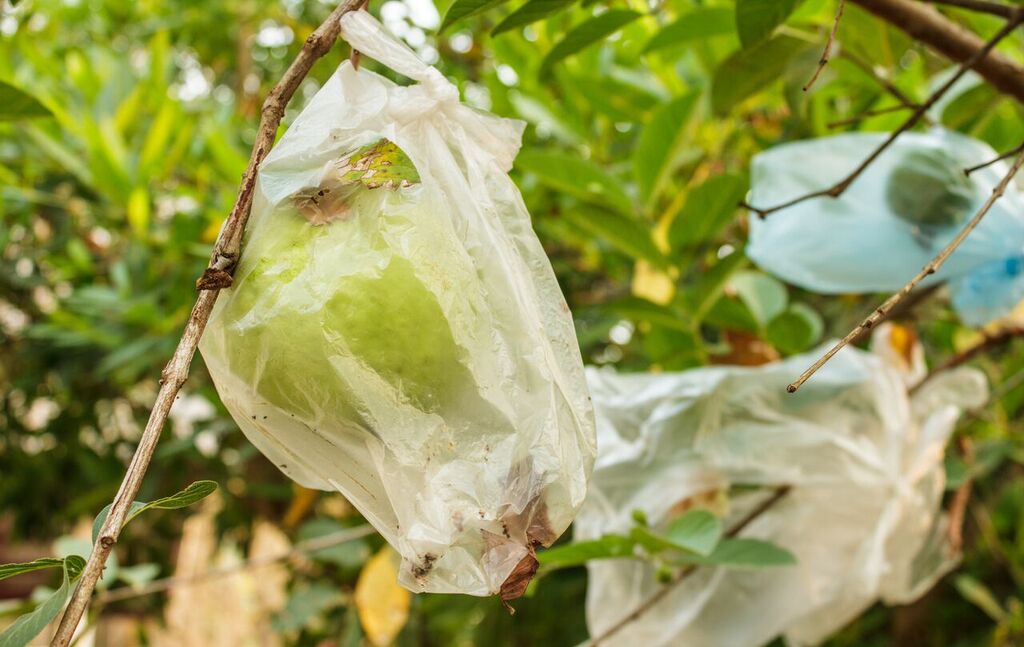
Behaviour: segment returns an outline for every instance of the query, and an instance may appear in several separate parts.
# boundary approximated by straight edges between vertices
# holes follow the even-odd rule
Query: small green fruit
[[[976,202],[976,191],[973,184],[963,171],[962,165],[953,157],[944,151],[943,150],[914,151],[906,154],[894,168],[888,180],[886,191],[886,199],[894,213],[928,238],[945,228],[961,224],[966,220]]]

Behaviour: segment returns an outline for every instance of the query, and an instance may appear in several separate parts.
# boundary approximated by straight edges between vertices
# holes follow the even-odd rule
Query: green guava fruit
[[[353,381],[382,380],[398,399],[425,411],[455,411],[479,398],[463,347],[459,346],[437,295],[420,279],[411,261],[392,252],[380,228],[388,226],[381,214],[383,191],[402,191],[401,187],[384,188],[334,183],[332,203],[318,202],[312,214],[307,190],[263,219],[246,242],[235,282],[221,313],[226,353],[232,372],[252,386],[258,395],[279,408],[307,418],[328,416],[362,422],[368,407],[353,390]],[[459,299],[459,291],[472,286],[459,286],[446,299]],[[414,213],[413,218],[434,219],[431,213]],[[352,358],[367,372],[352,367]]]
[[[963,171],[962,165],[952,156],[944,151],[937,150],[913,151],[905,154],[889,176],[886,188],[886,200],[895,214],[929,238],[942,229],[961,224],[966,220],[976,202],[976,191],[973,184]]]

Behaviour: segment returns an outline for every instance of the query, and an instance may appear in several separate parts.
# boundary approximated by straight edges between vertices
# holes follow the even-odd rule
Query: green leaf
[[[440,28],[439,33],[444,31],[455,22],[472,15],[478,14],[506,3],[509,0],[456,0],[446,12]]]
[[[707,510],[695,509],[688,512],[671,522],[665,532],[665,536],[678,546],[701,555],[710,555],[722,537],[722,527],[720,519]]]
[[[672,221],[669,232],[669,242],[673,249],[705,243],[713,238],[731,221],[738,207],[738,203],[745,195],[748,185],[746,178],[738,174],[728,173],[710,178],[700,185],[690,190],[683,208]]]
[[[780,79],[792,59],[799,53],[810,46],[806,41],[786,36],[778,36],[750,48],[737,51],[720,64],[713,75],[711,97],[713,110],[720,115],[724,115],[737,104]]]
[[[797,303],[790,306],[784,311],[777,315],[767,324],[767,341],[783,353],[792,354],[800,352],[807,349],[819,340],[823,332],[824,326],[821,316],[814,310],[805,304]]]
[[[668,266],[668,261],[654,243],[650,230],[642,223],[636,220],[608,210],[582,205],[565,213],[566,220],[590,234],[605,240],[634,259],[646,259],[656,267],[663,269]]]
[[[63,578],[62,585],[46,600],[29,613],[21,616],[0,635],[0,647],[23,647],[29,644],[59,615],[73,592],[72,586],[81,573],[85,566],[85,560],[78,556],[70,556],[61,561],[63,566]]]
[[[701,321],[710,309],[719,299],[726,284],[735,272],[747,263],[747,259],[741,251],[735,251],[699,275],[697,281],[688,288],[684,295],[692,317],[697,321]]]
[[[736,568],[755,568],[789,566],[797,563],[795,556],[788,550],[766,541],[749,538],[729,538],[721,540],[709,556],[703,556],[683,553],[673,556],[672,561],[681,564],[691,564],[703,566],[720,566]]]
[[[986,613],[994,622],[1001,623],[1006,619],[1008,614],[1001,606],[992,592],[981,582],[967,575],[960,575],[954,580],[954,584],[960,595]]]
[[[536,176],[539,182],[556,190],[597,205],[610,207],[627,216],[633,213],[631,202],[622,185],[595,163],[575,155],[553,152],[542,152],[534,150],[527,150],[520,153],[516,160],[516,167],[531,173]]]
[[[552,66],[563,59],[576,53],[590,45],[616,32],[627,24],[643,15],[636,11],[620,9],[614,9],[605,12],[578,25],[568,32],[548,53],[542,61],[540,69],[540,76],[546,76],[550,71]]]
[[[744,49],[753,46],[768,38],[776,28],[786,20],[803,0],[736,0],[735,16],[736,20],[736,28]]]
[[[698,96],[695,92],[676,98],[660,106],[653,112],[649,121],[640,134],[632,156],[633,171],[639,188],[641,197],[646,203],[650,203],[673,170],[673,162],[680,146],[684,128],[696,105]]]
[[[34,97],[23,90],[4,81],[0,81],[0,122],[52,116],[52,112]]]
[[[631,296],[612,301],[604,305],[604,309],[620,317],[636,321],[644,321],[682,332],[688,333],[692,331],[692,327],[686,320],[682,314],[666,306],[639,297]]]
[[[496,26],[492,32],[493,36],[527,25],[542,19],[573,4],[577,0],[529,0],[517,9]]]
[[[730,34],[734,32],[734,12],[726,7],[703,7],[692,10],[673,22],[661,28],[644,46],[643,52],[648,53],[693,41],[702,40],[712,37]]]
[[[599,539],[575,542],[542,551],[537,553],[537,560],[544,567],[561,568],[581,565],[591,560],[613,558],[632,557],[634,553],[635,541],[631,538],[619,535],[607,535]]]
[[[778,280],[766,274],[755,271],[747,271],[733,276],[729,284],[748,308],[763,329],[774,318],[785,310],[788,302],[788,296],[785,286]]]
[[[151,509],[178,509],[192,505],[213,493],[219,487],[215,481],[201,480],[191,484],[183,490],[169,496],[148,503],[136,501],[132,503],[126,516],[124,525],[146,510]],[[108,504],[97,516],[94,521],[92,533],[92,539],[95,544],[100,530],[107,517],[112,506]]]
[[[62,567],[64,564],[64,559],[60,558],[42,558],[26,563],[13,563],[0,565],[0,580],[12,577],[26,573],[51,568]]]

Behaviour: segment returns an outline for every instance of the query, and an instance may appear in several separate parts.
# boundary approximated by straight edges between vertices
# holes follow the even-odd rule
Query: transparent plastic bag
[[[552,543],[570,524],[583,499],[596,451],[593,417],[571,317],[517,188],[507,174],[520,145],[522,124],[463,107],[454,86],[392,37],[365,11],[342,17],[342,37],[363,54],[418,82],[405,88],[344,62],[302,112],[261,165],[254,205],[234,286],[221,295],[200,347],[222,400],[247,437],[286,474],[306,487],[340,491],[402,555],[400,582],[411,590],[516,597],[534,573],[533,547]]]
[[[904,133],[838,199],[818,198],[808,200],[761,218],[751,213],[747,255],[765,270],[793,284],[817,292],[832,294],[897,291],[946,245],[975,214],[1008,170],[1004,161],[964,176],[963,169],[994,159],[998,155],[984,143],[947,130],[937,129],[927,133]],[[953,304],[966,324],[980,325],[1008,314],[1024,297],[1024,195],[1012,184],[976,228],[928,283],[950,281]],[[785,144],[759,154],[753,160],[750,202],[757,206],[772,206],[833,185],[854,170],[888,135],[884,133],[856,133]]]
[[[943,451],[962,408],[982,405],[988,394],[983,374],[968,368],[940,374],[908,398],[907,383],[918,378],[924,369],[915,348],[907,356],[878,341],[890,333],[887,325],[876,332],[877,355],[846,347],[795,394],[785,393],[789,379],[819,355],[820,350],[759,368],[716,367],[661,374],[618,374],[609,370],[588,370],[598,423],[599,455],[587,500],[573,527],[576,540],[594,539],[608,533],[628,533],[634,510],[641,510],[656,529],[671,521],[690,505],[719,500],[734,486],[762,486],[735,490],[729,495],[725,529],[731,528],[763,502],[777,486],[791,485],[789,493],[739,532],[739,536],[768,540],[790,550],[799,562],[794,566],[759,569],[698,568],[638,617],[600,643],[610,646],[754,647],[783,634],[791,645],[817,644],[879,599],[891,604],[908,602],[924,592],[957,561],[945,542],[945,519],[938,511],[944,486]],[[588,562],[587,622],[592,636],[599,637],[663,588],[650,561],[611,559]]]

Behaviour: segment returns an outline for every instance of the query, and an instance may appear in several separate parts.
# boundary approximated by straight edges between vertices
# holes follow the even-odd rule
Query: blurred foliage
[[[751,364],[805,350],[827,337],[844,333],[878,302],[878,295],[833,298],[804,293],[758,271],[744,258],[745,218],[734,206],[746,190],[748,159],[771,144],[848,130],[890,130],[906,117],[897,112],[831,125],[896,103],[872,74],[884,75],[913,100],[923,99],[950,64],[853,5],[847,6],[833,60],[810,93],[800,90],[814,70],[835,11],[829,0],[665,0],[653,2],[456,1],[439,35],[447,0],[391,0],[371,7],[392,30],[459,84],[466,103],[529,122],[515,174],[574,314],[585,361],[631,369],[678,369],[718,362]],[[163,368],[196,296],[193,288],[231,204],[252,143],[261,100],[331,6],[318,0],[139,0],[5,0],[0,18],[0,100],[0,175],[0,563],[49,555],[45,542],[92,518],[112,498],[148,413]],[[1023,344],[977,359],[993,383],[994,400],[960,428],[984,458],[969,466],[950,452],[951,487],[968,473],[977,478],[968,518],[963,566],[917,605],[896,609],[874,608],[832,640],[831,645],[991,645],[1024,642]],[[311,495],[293,487],[247,443],[222,409],[198,356],[140,495],[146,501],[198,478],[216,480],[227,488],[216,522],[220,535],[245,544],[255,518],[275,519],[297,541],[360,522],[337,495]],[[497,600],[415,595],[398,645],[574,644],[584,638],[585,572],[570,567],[544,576],[510,618]],[[362,565],[381,545],[375,537],[318,553],[292,570],[289,599],[274,623],[289,644],[359,645],[364,638],[350,600]],[[1008,151],[1024,139],[1024,110],[972,77],[933,111],[930,118]],[[934,365],[978,338],[978,332],[960,325],[940,292],[908,313]],[[122,564],[155,564],[170,574],[181,519],[157,514],[130,527],[117,553]],[[286,125],[348,52],[341,44],[305,80],[285,119]],[[159,614],[162,596],[115,602],[104,613]],[[984,35],[997,28],[996,19],[951,8],[950,16]],[[1024,43],[1019,32],[999,48],[1020,61]],[[15,560],[18,545],[39,553]]]

